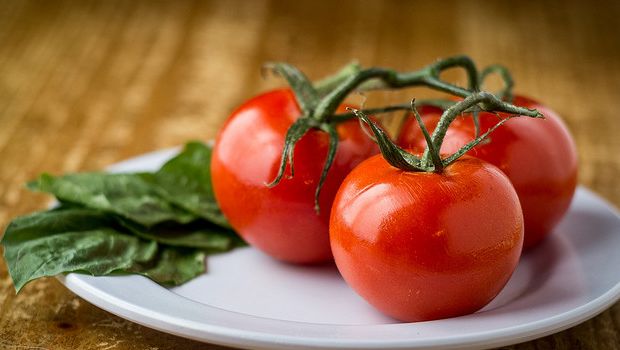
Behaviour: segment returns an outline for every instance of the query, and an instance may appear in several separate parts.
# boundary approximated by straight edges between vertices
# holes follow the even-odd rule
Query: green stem
[[[477,69],[474,62],[470,57],[463,55],[455,56],[443,60],[439,60],[435,63],[429,66],[429,69],[434,70],[432,75],[439,79],[440,73],[444,70],[451,68],[457,67],[461,67],[465,69],[468,77],[469,89],[470,90],[475,92],[479,91],[480,85]]]
[[[336,81],[340,81],[339,85],[332,89],[318,104],[312,116],[321,122],[332,115],[345,98],[354,90],[371,90],[391,88],[400,88],[423,85],[461,97],[466,97],[479,90],[479,79],[477,70],[472,60],[466,56],[455,56],[446,59],[440,60],[418,71],[401,73],[391,69],[377,67],[360,70],[350,70],[354,73],[347,76],[339,73],[332,79],[328,80],[330,87],[334,86]],[[442,71],[454,67],[462,67],[466,70],[468,77],[469,90],[444,82],[439,78]],[[316,89],[323,89],[323,85],[318,85]]]
[[[502,89],[496,94],[500,99],[511,103],[513,99],[513,95],[512,91],[514,87],[514,81],[510,72],[506,67],[498,64],[494,64],[487,67],[481,72],[479,78],[480,84],[484,84],[483,83],[487,76],[494,73],[499,75],[502,80],[504,85]]]
[[[434,149],[439,152],[449,126],[459,115],[478,104],[482,104],[482,109],[486,111],[495,111],[504,112],[516,115],[521,115],[538,118],[543,117],[541,113],[535,110],[515,106],[506,102],[502,101],[494,95],[488,92],[479,92],[467,97],[462,101],[445,110],[440,119],[431,137],[431,139]],[[429,156],[430,148],[427,146],[422,157],[423,163]]]
[[[325,95],[336,87],[349,76],[358,72],[362,69],[358,62],[354,61],[341,68],[338,72],[333,75],[324,78],[318,81],[313,84],[316,90],[321,97]]]
[[[442,99],[419,99],[421,100],[416,99],[416,105],[417,107],[428,106],[436,107],[442,110],[442,111],[445,110],[458,102],[458,101],[454,100]]]
[[[455,95],[464,97],[470,94],[468,90],[445,83],[431,76],[429,72],[425,70],[412,73],[399,73],[391,69],[379,68],[369,68],[352,75],[323,99],[318,104],[313,114],[313,118],[323,120],[334,113],[337,108],[347,96],[364,82],[370,79],[378,79],[386,86],[392,88],[401,88],[410,86],[423,85],[430,86],[442,91],[451,93]]]
[[[399,105],[395,105],[384,107],[376,108],[362,109],[361,111],[367,115],[373,115],[392,112],[397,111],[406,110],[410,110],[410,104],[401,104]],[[338,123],[350,119],[356,118],[355,112],[348,112],[346,113],[336,114],[330,117],[328,121]]]

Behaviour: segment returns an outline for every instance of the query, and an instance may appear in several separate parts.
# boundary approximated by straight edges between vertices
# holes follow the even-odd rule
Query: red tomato
[[[327,154],[329,139],[326,133],[312,129],[297,143],[294,153],[294,177],[290,178],[290,166],[280,184],[270,188],[265,185],[276,178],[287,129],[302,115],[293,93],[288,88],[265,93],[246,102],[234,111],[220,131],[215,143],[211,166],[214,193],[222,211],[234,229],[251,245],[279,260],[296,263],[315,263],[333,259],[329,244],[328,221],[333,199],[342,180],[359,163],[370,156],[378,153],[378,148],[365,134],[355,119],[338,125],[339,143],[334,161],[323,186],[319,200],[321,211],[319,216],[314,209],[314,195]]]
[[[508,177],[515,188],[520,200],[523,211],[525,226],[525,235],[524,248],[532,247],[541,241],[554,227],[567,211],[577,185],[577,158],[575,144],[566,127],[556,113],[543,105],[525,97],[517,96],[513,102],[515,105],[537,110],[544,114],[546,119],[535,119],[524,117],[512,119],[493,132],[489,138],[490,142],[480,144],[471,150],[468,154],[489,162],[500,168]],[[475,136],[474,120],[469,115],[457,119],[450,126],[441,149],[441,153],[453,153]],[[398,139],[398,144],[404,147],[420,150],[427,146],[415,120],[411,118],[405,124]],[[438,121],[442,110],[426,106],[420,111],[426,126],[432,133]],[[480,113],[481,132],[485,132],[499,121],[496,115],[488,113]]]
[[[523,218],[517,195],[506,176],[494,166],[475,158],[465,156],[444,169],[443,173],[410,172],[391,167],[380,155],[362,162],[343,182],[334,202],[330,224],[331,246],[338,269],[351,287],[377,309],[401,321],[423,321],[458,316],[474,312],[490,302],[505,285],[518,263],[523,240]]]

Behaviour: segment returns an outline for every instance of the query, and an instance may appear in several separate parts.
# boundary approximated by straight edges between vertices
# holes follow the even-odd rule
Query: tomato
[[[329,243],[328,221],[333,199],[341,182],[350,171],[363,160],[378,153],[378,148],[365,134],[355,119],[338,124],[339,142],[335,158],[325,181],[319,199],[320,215],[314,210],[314,195],[327,154],[329,138],[326,133],[312,129],[297,143],[294,152],[294,176],[290,178],[290,166],[280,184],[270,188],[266,185],[274,180],[278,172],[286,131],[302,115],[293,93],[288,88],[265,93],[246,102],[233,112],[219,133],[215,142],[211,166],[214,193],[223,213],[235,230],[251,245],[279,260],[296,263],[314,263],[331,260],[332,256]]]
[[[501,126],[488,137],[490,141],[477,146],[467,154],[477,157],[497,166],[508,176],[516,190],[523,210],[525,225],[525,248],[533,247],[549,234],[569,208],[577,183],[577,158],[575,144],[567,128],[555,112],[543,105],[523,96],[515,96],[514,105],[540,110],[547,119],[516,118]],[[470,114],[457,119],[451,124],[441,149],[441,153],[452,153],[474,138],[475,128]],[[398,145],[419,150],[427,146],[415,119],[409,118],[398,137]],[[426,107],[420,110],[426,127],[432,132],[438,122],[441,110],[431,107]],[[481,132],[485,132],[498,122],[498,117],[490,113],[479,114]]]
[[[347,176],[335,198],[330,221],[330,233],[331,245],[337,267],[348,284],[368,302],[384,313],[402,321],[423,321],[458,316],[474,312],[490,302],[505,285],[518,263],[523,241],[523,218],[517,195],[506,176],[493,165],[475,158],[466,156],[446,167],[442,173],[412,172],[401,170],[391,166],[379,155],[363,162]]]

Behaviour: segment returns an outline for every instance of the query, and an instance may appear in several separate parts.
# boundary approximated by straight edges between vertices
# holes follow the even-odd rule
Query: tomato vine
[[[352,64],[347,66],[334,76],[323,80],[314,86],[308,78],[297,68],[287,63],[268,63],[264,68],[284,77],[287,81],[294,93],[302,114],[287,131],[279,168],[276,177],[267,185],[273,187],[280,183],[288,166],[290,170],[290,177],[294,176],[294,151],[296,143],[311,129],[317,129],[329,134],[329,148],[320,179],[315,192],[315,209],[318,214],[320,210],[318,200],[324,181],[333,162],[338,144],[338,135],[336,131],[336,125],[344,119],[347,119],[353,115],[335,115],[336,110],[351,92],[358,90],[394,89],[414,86],[425,86],[461,97],[466,97],[478,91],[481,78],[473,61],[468,56],[460,55],[438,61],[420,70],[411,72],[398,72],[392,69],[374,67],[363,69],[356,64]],[[464,68],[468,77],[468,90],[441,80],[440,75],[444,70],[457,67]],[[379,113],[407,109],[405,105],[395,105],[367,111],[368,112]]]

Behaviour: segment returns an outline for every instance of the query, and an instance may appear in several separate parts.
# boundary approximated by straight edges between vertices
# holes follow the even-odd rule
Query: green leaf
[[[153,241],[145,241],[133,236],[121,233],[114,229],[105,215],[82,209],[68,209],[36,213],[17,218],[9,225],[2,240],[4,247],[4,257],[8,265],[9,272],[18,291],[28,282],[39,277],[55,275],[66,272],[85,272],[94,275],[105,275],[116,271],[130,269],[139,264],[147,264],[157,255],[157,243]]]
[[[15,218],[8,226],[1,242],[6,245],[21,241],[38,238],[42,236],[51,235],[72,231],[86,231],[114,225],[114,220],[110,217],[102,214],[101,212],[89,209],[69,207],[61,206],[48,211],[36,212],[28,215]]]
[[[28,282],[37,278],[69,272],[79,272],[94,275],[105,275],[123,273],[137,273],[148,277],[161,284],[178,285],[204,272],[204,264],[205,252],[197,249],[160,245],[154,240],[145,240],[122,231],[122,227],[117,225],[114,218],[102,212],[88,209],[62,208],[16,218],[8,227],[2,240],[4,255],[17,292]],[[223,251],[232,248],[232,239],[228,238],[226,247],[212,243],[210,249]],[[215,243],[217,238],[210,238]],[[193,237],[187,234],[186,239]]]
[[[51,193],[61,201],[80,205],[90,208],[116,214],[146,226],[150,226],[167,221],[173,221],[181,223],[187,223],[196,219],[196,216],[172,204],[160,196],[154,186],[143,179],[141,175],[131,174],[83,173],[55,177],[48,174],[42,174],[38,180],[29,183],[28,187],[33,190]]]
[[[206,144],[197,141],[193,141],[186,144],[182,152],[165,163],[156,174],[160,175],[164,174],[173,175],[181,181],[177,186],[184,187],[188,186],[194,188],[199,189],[202,195],[210,199],[214,199],[214,196],[211,181],[211,175],[210,166],[212,154],[212,147]]]
[[[155,265],[148,267],[138,264],[128,269],[129,272],[137,273],[145,276],[160,284],[169,285],[179,285],[184,283],[205,272],[205,260],[206,256],[205,252],[194,249],[188,249],[165,247],[160,252],[155,261]]]
[[[53,194],[61,204],[58,208],[17,218],[8,226],[1,243],[4,247],[4,255],[17,292],[32,279],[69,272],[78,272],[100,275],[134,273],[143,275],[161,284],[176,285],[183,283],[205,271],[204,259],[207,254],[227,251],[246,244],[229,226],[218,206],[213,193],[210,170],[211,147],[196,141],[187,144],[184,150],[154,173],[115,174],[101,173],[86,173],[55,176],[44,174],[38,179],[28,184],[28,188]]]
[[[223,252],[246,244],[234,231],[216,226],[204,221],[200,221],[187,225],[180,225],[162,224],[149,228],[143,227],[137,224],[127,220],[120,219],[118,222],[135,235],[148,240],[154,240],[160,243],[177,247],[183,247],[198,248],[206,250],[211,253]]]
[[[211,146],[198,142],[188,142],[181,153],[164,164],[158,172],[141,174],[144,180],[154,185],[157,193],[171,203],[195,215],[225,228],[231,228],[221,212],[213,194],[210,169],[212,150]]]

